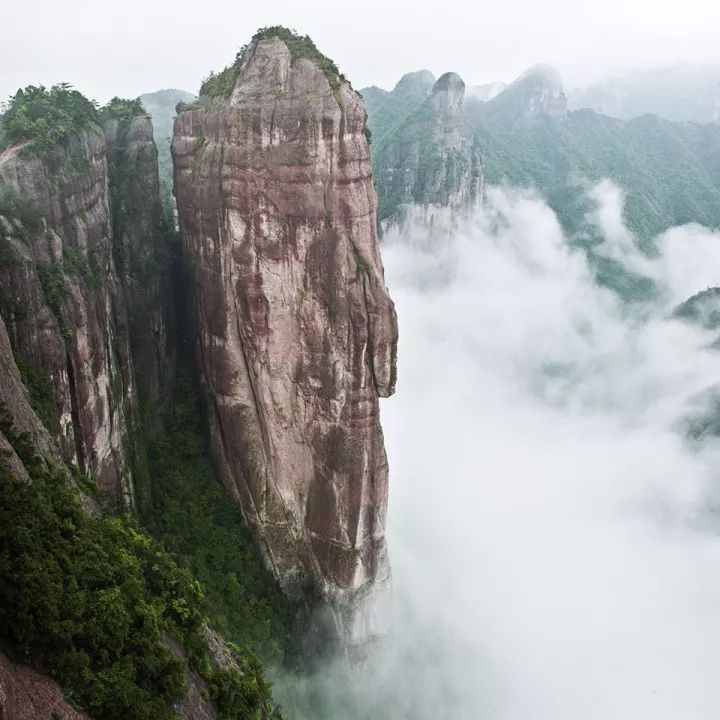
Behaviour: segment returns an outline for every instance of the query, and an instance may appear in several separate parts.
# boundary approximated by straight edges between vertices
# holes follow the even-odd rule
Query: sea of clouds
[[[490,187],[484,204],[465,220],[407,223],[386,233],[383,244],[386,281],[397,306],[400,332],[398,393],[381,406],[391,470],[388,533],[393,569],[394,628],[374,666],[349,683],[328,667],[314,682],[315,717],[409,720],[467,719],[530,720],[716,720],[720,715],[720,518],[716,513],[720,476],[720,446],[714,437],[689,438],[688,421],[711,412],[709,403],[720,384],[720,351],[713,346],[719,335],[672,316],[675,308],[694,293],[720,284],[720,235],[698,226],[676,227],[656,239],[653,258],[641,252],[622,220],[622,191],[607,181],[590,191],[596,210],[586,218],[603,240],[595,250],[656,283],[653,303],[629,304],[597,282],[585,252],[567,240],[552,210],[532,192]]]

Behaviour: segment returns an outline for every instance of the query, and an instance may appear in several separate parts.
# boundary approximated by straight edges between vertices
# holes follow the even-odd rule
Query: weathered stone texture
[[[214,456],[225,482],[239,503],[270,565],[290,595],[320,598],[328,604],[345,640],[361,643],[381,630],[373,613],[360,608],[389,578],[385,533],[388,470],[377,400],[394,392],[397,327],[394,308],[385,288],[376,230],[376,202],[361,98],[343,81],[334,91],[323,73],[311,59],[294,58],[278,37],[253,42],[246,51],[231,98],[179,114],[172,146],[181,233],[194,280],[200,364],[208,395]]]

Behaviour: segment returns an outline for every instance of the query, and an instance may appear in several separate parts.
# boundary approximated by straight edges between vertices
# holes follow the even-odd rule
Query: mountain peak
[[[212,73],[202,83],[199,94],[200,98],[221,98],[230,99],[237,88],[242,93],[275,93],[284,88],[289,72],[297,60],[305,59],[313,63],[324,75],[334,94],[338,93],[342,85],[346,85],[351,89],[347,80],[332,60],[321,53],[310,37],[281,26],[272,26],[259,29],[252,38],[251,42],[238,52],[234,62],[219,73]]]
[[[427,87],[429,89],[434,84],[436,79],[432,72],[426,69],[423,69],[408,73],[402,76],[395,86],[394,90],[400,90],[407,86],[416,87]]]
[[[457,73],[451,72],[447,72],[440,77],[435,83],[432,89],[430,100],[437,109],[454,112],[458,112],[462,109],[465,93],[465,84],[462,78]]]
[[[567,113],[567,100],[564,92],[560,74],[551,65],[539,64],[528,69],[500,93],[486,104],[492,115],[507,121],[525,120],[540,117],[564,117]]]
[[[557,69],[550,65],[541,63],[531,67],[525,71],[515,80],[513,84],[528,83],[539,84],[559,92],[563,92],[563,86],[561,76]]]

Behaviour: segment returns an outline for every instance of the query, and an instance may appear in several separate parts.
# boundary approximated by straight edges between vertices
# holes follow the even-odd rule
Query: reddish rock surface
[[[385,628],[375,600],[390,578],[385,537],[388,471],[377,401],[395,391],[396,313],[385,287],[376,229],[376,198],[365,131],[366,115],[361,99],[344,80],[333,90],[324,72],[310,59],[293,56],[283,40],[276,37],[252,42],[244,55],[231,97],[178,115],[172,147],[181,233],[194,280],[200,364],[209,402],[213,451],[225,483],[239,503],[267,561],[288,594],[307,597],[328,608],[334,632],[351,644],[363,644]]]
[[[126,304],[113,259],[108,187],[108,173],[104,135],[96,130],[84,131],[42,157],[25,150],[0,165],[0,186],[31,209],[36,221],[29,227],[16,217],[0,218],[5,225],[7,259],[0,266],[0,308],[16,355],[51,381],[57,411],[56,421],[50,429],[58,441],[64,456],[75,461],[81,469],[89,474],[113,502],[132,507],[133,491],[125,444],[134,395],[134,383],[128,343]]]
[[[0,309],[16,358],[50,382],[55,408],[48,428],[64,459],[74,462],[99,485],[108,506],[133,509],[134,491],[131,467],[138,401],[136,377],[141,377],[141,389],[149,407],[155,410],[164,384],[172,379],[174,341],[171,335],[172,299],[167,258],[163,256],[157,156],[149,117],[138,116],[124,123],[109,121],[104,133],[94,128],[80,132],[41,156],[28,147],[5,153],[0,161],[0,193],[13,198],[26,211],[0,214]]]
[[[7,656],[0,652],[0,720],[87,720],[88,716],[74,709],[65,699],[60,688],[52,679],[39,673],[28,666],[12,662]]]

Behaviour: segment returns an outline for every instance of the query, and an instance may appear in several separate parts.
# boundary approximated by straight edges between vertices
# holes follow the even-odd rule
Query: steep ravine
[[[149,116],[138,114],[130,118],[109,117],[104,124],[109,162],[109,189],[111,197],[113,242],[115,262],[127,296],[129,339],[136,378],[140,386],[138,394],[149,411],[144,413],[146,420],[150,420],[172,388],[175,363],[175,307],[172,281],[176,260],[169,229],[165,224],[160,197],[160,185],[158,169],[158,152],[153,137],[153,128]]]
[[[310,41],[278,28],[258,33],[234,65],[207,83],[198,104],[178,114],[172,146],[175,167],[175,187],[184,251],[193,276],[199,361],[208,403],[213,454],[225,484],[236,499],[267,561],[287,593],[319,610],[317,625],[345,646],[363,646],[386,629],[380,598],[388,587],[389,569],[385,536],[388,472],[377,401],[394,391],[397,327],[394,308],[385,288],[376,230],[376,199],[366,135],[366,113],[359,95]]]

